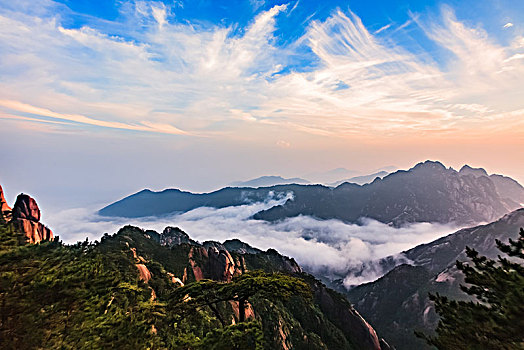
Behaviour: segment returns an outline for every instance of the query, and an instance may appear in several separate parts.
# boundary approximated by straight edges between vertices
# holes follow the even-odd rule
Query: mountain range
[[[286,184],[309,184],[310,181],[300,178],[284,178],[280,176],[262,176],[257,178],[245,181],[237,181],[228,185],[231,187],[251,187],[255,188],[272,186]]]
[[[258,188],[243,187],[239,188],[228,187],[211,193],[196,194],[175,189],[169,189],[159,192],[144,190],[109,205],[99,211],[100,215],[107,216],[130,217],[158,216],[189,211],[202,206],[217,208],[240,205],[263,201],[269,198],[283,198],[287,195],[293,195],[285,203],[257,213],[252,217],[259,220],[274,221],[301,215],[306,215],[322,219],[337,219],[350,223],[358,223],[361,218],[366,217],[398,227],[408,223],[419,222],[452,223],[458,225],[468,225],[493,221],[508,212],[517,209],[524,201],[524,188],[513,179],[499,175],[487,175],[483,169],[475,169],[465,166],[459,171],[446,167],[439,162],[428,161],[418,164],[408,170],[400,170],[381,178],[376,178],[372,183],[361,185],[350,183],[344,183],[334,188],[321,185],[281,185]]]
[[[345,182],[354,183],[361,185],[374,181],[377,177],[382,178],[391,172],[381,170],[371,174],[361,175],[326,183],[322,182],[313,182],[309,180],[301,178],[284,178],[280,176],[263,176],[244,181],[236,181],[229,184],[228,187],[250,187],[254,188],[290,184],[309,184],[314,183],[319,184],[323,184],[330,187],[336,187]],[[334,174],[336,174],[340,171],[335,171]]]
[[[371,174],[352,177],[347,179],[339,180],[328,184],[328,186],[332,187],[336,187],[344,183],[354,183],[359,185],[363,185],[372,182],[378,177],[378,178],[382,178],[390,173],[386,171],[380,171]]]

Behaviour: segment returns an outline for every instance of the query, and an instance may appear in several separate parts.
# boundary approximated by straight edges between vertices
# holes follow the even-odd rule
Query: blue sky
[[[271,174],[291,177],[342,167],[365,173],[389,164],[406,168],[423,159],[437,159],[457,168],[466,162],[524,180],[524,167],[521,163],[524,134],[524,1],[487,0],[483,1],[172,1],[126,0],[110,1],[34,0],[0,1],[0,128],[10,131],[0,139],[0,147],[11,151],[1,156],[0,181],[9,193],[24,191],[37,194],[55,206],[109,201],[142,188],[175,187],[199,191],[211,190],[233,181]]]

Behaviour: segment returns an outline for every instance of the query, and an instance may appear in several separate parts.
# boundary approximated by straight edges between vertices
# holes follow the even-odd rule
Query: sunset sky
[[[286,1],[245,0],[241,1],[23,0],[0,0],[0,181],[11,203],[19,191],[29,193],[51,209],[110,202],[143,188],[160,189],[169,187],[207,192],[232,182],[269,174],[303,178],[306,174],[341,167],[365,174],[387,165],[406,169],[425,159],[438,160],[457,169],[465,163],[524,181],[524,1],[506,0],[423,1],[419,0],[316,1],[310,0]]]

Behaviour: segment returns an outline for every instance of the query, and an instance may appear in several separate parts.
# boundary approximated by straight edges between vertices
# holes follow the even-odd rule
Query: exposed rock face
[[[245,243],[237,239],[228,240],[223,243],[212,241],[206,241],[201,244],[191,239],[187,233],[177,227],[166,227],[160,235],[154,231],[149,230],[144,232],[147,237],[153,239],[162,245],[168,247],[173,248],[180,245],[189,245],[188,258],[189,265],[185,269],[181,280],[184,284],[193,278],[198,281],[205,278],[225,282],[230,282],[234,276],[240,275],[247,270],[244,255],[258,255],[264,261],[275,266],[279,266],[279,270],[291,273],[301,273],[302,270],[295,260],[282,256],[274,248],[264,252]]]
[[[224,247],[229,251],[233,251],[242,254],[256,254],[261,252],[261,250],[254,248],[247,244],[237,239],[231,239],[233,240],[228,240],[223,243]]]
[[[335,294],[332,290],[327,289],[324,285],[317,283],[314,287],[314,299],[321,309],[328,317],[332,322],[341,325],[341,330],[352,339],[353,343],[360,349],[371,349],[384,350],[389,348],[384,340],[384,347],[381,347],[381,342],[372,326],[353,308],[349,302],[341,308],[340,301],[334,298]]]
[[[229,282],[231,281],[234,275],[238,275],[242,273],[240,266],[236,266],[235,262],[233,258],[230,253],[226,250],[219,250],[211,246],[208,250],[208,258],[209,256],[208,264],[209,268],[208,269],[209,277],[214,280]]]
[[[139,272],[139,276],[141,280],[142,280],[146,283],[148,283],[151,278],[151,273],[147,267],[143,264],[136,264],[136,266]]]
[[[12,211],[12,218],[10,222],[16,230],[24,235],[29,243],[39,243],[39,242],[53,239],[53,234],[51,230],[41,223],[39,222],[41,214],[40,215],[40,210],[35,200],[31,197],[25,194],[19,194]]]
[[[10,219],[11,213],[11,209],[7,203],[5,199],[2,187],[0,186],[0,223],[9,221]]]
[[[172,246],[179,245],[185,243],[195,243],[189,237],[186,233],[177,227],[166,227],[163,232],[160,236],[160,244],[171,247]]]
[[[23,193],[18,196],[13,209],[13,219],[26,219],[37,222],[40,221],[40,210],[35,200],[31,197]]]

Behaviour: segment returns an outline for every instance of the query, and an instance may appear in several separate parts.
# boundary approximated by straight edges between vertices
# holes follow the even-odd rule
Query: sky
[[[104,205],[142,189],[178,188],[194,191],[211,191],[234,181],[269,175],[296,177],[343,167],[364,175],[384,166],[408,168],[429,158],[459,169],[465,163],[524,181],[524,2],[515,0],[411,1],[368,0],[364,1],[269,1],[259,0],[225,1],[196,0],[188,1],[0,0],[0,181],[11,204],[20,191],[33,195],[45,212]]]

